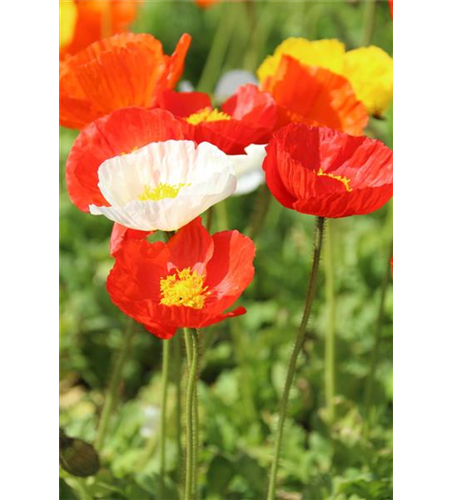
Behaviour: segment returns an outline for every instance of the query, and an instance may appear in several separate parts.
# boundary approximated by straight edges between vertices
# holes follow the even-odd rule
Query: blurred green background
[[[324,274],[322,268],[307,340],[291,395],[279,476],[278,498],[285,500],[386,500],[392,498],[392,281],[387,292],[377,353],[374,348],[382,282],[386,273],[392,232],[392,202],[374,214],[333,221],[331,228],[334,239],[333,253],[336,294],[336,415],[333,423],[328,423],[325,410],[325,336],[328,320]],[[256,277],[240,301],[248,310],[246,316],[205,329],[199,392],[201,419],[200,485],[202,499],[263,500],[273,448],[273,435],[287,364],[304,303],[311,262],[314,218],[289,211],[272,199],[264,226],[257,238]],[[150,33],[162,41],[166,52],[170,54],[183,31],[193,35],[183,79],[212,92],[219,77],[231,68],[254,71],[266,55],[288,36],[301,36],[312,39],[339,37],[350,49],[371,42],[392,54],[392,23],[387,2],[251,2],[218,4],[204,11],[191,2],[144,2],[132,31]],[[64,174],[65,161],[77,132],[60,129],[60,172],[61,380],[61,424],[67,434],[93,443],[99,416],[117,352],[123,344],[126,318],[110,301],[104,283],[114,261],[109,255],[110,221],[79,212],[67,197]],[[175,388],[172,382],[169,397],[168,481],[166,499],[157,496],[159,415],[161,391],[161,341],[136,324],[101,462],[101,471],[94,477],[82,482],[61,471],[61,498],[140,499],[177,500],[176,482],[182,466],[178,458],[174,424]],[[230,227],[245,231],[254,209],[258,192],[226,200]],[[392,109],[380,120],[371,119],[367,133],[392,147]],[[376,360],[374,389],[370,403],[365,404],[372,356]],[[182,374],[183,388],[186,381],[186,370]]]

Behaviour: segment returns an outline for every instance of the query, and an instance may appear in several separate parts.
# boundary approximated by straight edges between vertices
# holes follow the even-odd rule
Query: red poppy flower
[[[143,240],[148,236],[153,233],[149,231],[144,231],[131,229],[124,226],[118,223],[114,223],[110,239],[110,255],[115,256],[122,247],[124,242],[132,239]]]
[[[182,74],[185,56],[192,38],[186,34],[182,35],[172,56],[164,55],[161,42],[150,35],[125,33],[93,43],[87,48],[60,63],[60,125],[71,128],[81,128],[96,119],[120,108],[131,106],[150,107],[154,105],[160,92],[174,87]]]
[[[69,43],[64,46],[60,49],[60,58],[81,51],[92,43],[106,37],[127,31],[136,16],[138,2],[136,0],[132,1],[120,0],[76,0],[75,3],[77,18],[73,35]]]
[[[76,139],[69,154],[66,166],[66,179],[69,196],[74,204],[82,211],[89,212],[89,204],[104,206],[108,204],[98,188],[98,168],[106,160],[122,154],[131,152],[155,141],[178,140],[184,139],[183,126],[172,114],[164,110],[149,110],[131,107],[117,110],[106,116],[98,119],[83,129]]]
[[[392,19],[393,17],[393,0],[388,0],[391,16]]]
[[[354,135],[361,135],[368,121],[368,117],[365,106],[357,99],[352,87],[347,79],[324,68],[303,65],[289,55],[284,55],[281,59],[277,71],[263,82],[262,88],[271,92],[278,106],[278,128],[292,122],[298,122],[318,126],[325,126]]]
[[[275,126],[277,117],[277,108],[273,97],[267,92],[262,92],[254,85],[249,84],[241,87],[222,105],[221,110],[214,109],[208,95],[199,92],[181,93],[170,91],[165,91],[159,96],[158,105],[170,111],[184,123],[186,137],[199,143],[206,141],[216,146],[224,152],[232,155],[243,154],[245,148],[251,144],[266,144],[270,138]]]
[[[267,155],[263,165],[268,186],[274,197],[286,207],[304,213],[323,217],[336,218],[370,213],[382,207],[392,196],[393,181],[392,158],[392,151],[379,141],[362,136],[357,137],[326,128],[312,127],[302,124],[291,124],[276,133],[267,148]]]
[[[242,306],[225,313],[236,301],[252,280],[254,273],[253,260],[255,253],[253,241],[236,231],[224,231],[210,236],[198,217],[172,237],[168,243],[159,242],[151,243],[144,240],[130,239],[124,242],[121,248],[115,255],[115,264],[107,279],[107,289],[112,301],[125,313],[144,325],[153,334],[164,339],[171,338],[179,327],[200,328],[217,323],[227,318],[243,314],[247,311]]]

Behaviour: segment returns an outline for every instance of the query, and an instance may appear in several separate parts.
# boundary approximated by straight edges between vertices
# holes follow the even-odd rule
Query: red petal
[[[207,275],[206,284],[212,293],[211,299],[207,298],[206,307],[212,302],[212,306],[214,310],[220,312],[228,308],[236,301],[253,279],[254,273],[253,261],[255,254],[255,247],[253,241],[237,231],[225,231],[214,234],[212,237],[214,244],[214,253],[207,267]]]
[[[392,151],[379,141],[364,137],[355,137],[327,128],[310,127],[302,124],[293,124],[284,128],[276,134],[267,147],[267,156],[263,165],[268,186],[273,195],[285,206],[307,214],[333,218],[370,213],[384,205],[392,197]],[[338,178],[346,179],[350,190]],[[319,175],[320,169],[327,175]]]
[[[203,226],[201,217],[198,217],[181,229],[172,237],[168,243],[168,247],[171,253],[170,257],[171,267],[181,270],[189,267],[197,272],[201,275],[205,273],[207,262],[211,259],[214,249],[214,245],[211,237],[208,232]]]
[[[146,239],[146,237],[152,234],[152,232],[136,230],[125,227],[118,223],[114,223],[110,239],[110,253],[113,257],[121,249],[125,241],[132,239]]]
[[[158,106],[169,111],[176,116],[184,118],[203,109],[212,107],[210,98],[207,94],[200,92],[178,92],[171,90],[165,90],[159,95],[158,102]]]
[[[98,187],[98,168],[105,160],[144,146],[152,142],[163,141],[171,139],[180,140],[184,139],[183,128],[180,122],[165,110],[146,110],[142,108],[125,108],[115,111],[107,116],[97,120],[83,129],[75,141],[68,157],[66,168],[66,178],[68,191],[72,201],[81,210],[87,212],[89,204],[102,205],[107,204]]]
[[[186,55],[188,50],[191,43],[192,37],[188,34],[184,33],[179,40],[177,45],[170,59],[169,66],[169,72],[167,80],[167,88],[171,89],[174,88],[181,77],[184,70],[184,64]]]
[[[240,87],[234,95],[223,103],[222,110],[230,115],[235,119],[242,120],[247,123],[253,124],[261,128],[264,142],[267,142],[276,125],[277,115],[277,106],[275,101],[270,93],[261,91],[254,84],[248,84]]]

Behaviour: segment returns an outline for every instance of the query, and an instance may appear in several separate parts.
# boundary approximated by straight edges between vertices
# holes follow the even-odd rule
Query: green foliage
[[[392,498],[392,290],[390,285],[386,301],[369,434],[364,433],[364,401],[379,302],[379,291],[387,264],[387,251],[392,236],[391,205],[371,215],[334,221],[335,239],[334,251],[337,301],[337,373],[336,420],[332,426],[326,424],[324,404],[324,339],[327,321],[323,277],[321,273],[305,347],[291,395],[279,476],[278,498],[290,500],[387,500]],[[204,333],[199,393],[201,438],[200,463],[200,497],[209,500],[256,500],[264,497],[273,450],[273,436],[287,364],[302,310],[311,263],[313,218],[288,211],[272,199],[264,228],[257,240],[256,277],[240,301],[249,310],[245,316],[208,328]],[[81,213],[69,202],[64,181],[64,164],[76,132],[61,129],[60,140],[61,194],[60,198],[61,350],[61,424],[69,436],[93,442],[113,361],[122,341],[126,317],[111,303],[104,282],[114,262],[109,255],[110,221]],[[78,499],[177,500],[178,475],[183,467],[178,458],[175,425],[176,391],[172,383],[169,390],[166,499],[158,497],[158,414],[161,390],[161,342],[137,326],[101,459],[101,471],[94,477],[79,480],[61,470],[60,499]],[[287,36],[340,37],[351,48],[360,44],[364,6],[358,2],[256,2],[256,18],[269,20],[260,33],[260,44],[253,43],[251,30],[246,31],[247,16],[238,15],[237,32],[223,62],[221,73],[232,67],[244,67],[246,57],[254,67]],[[162,41],[169,53],[184,30],[193,36],[184,77],[197,83],[222,14],[220,5],[203,12],[190,2],[145,2],[134,30],[150,32]],[[248,224],[257,193],[227,200],[231,226],[243,231]],[[392,28],[386,2],[378,2],[373,42],[391,52]],[[368,132],[392,146],[392,109],[382,121],[372,121]],[[182,373],[183,390],[187,379],[185,366]],[[244,5],[234,4],[230,9],[242,9]]]

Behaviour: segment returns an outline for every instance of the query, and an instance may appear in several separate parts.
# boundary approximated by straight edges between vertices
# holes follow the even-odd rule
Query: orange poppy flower
[[[75,6],[75,15],[76,19],[74,29],[70,37],[66,39],[60,49],[60,58],[79,52],[94,42],[113,35],[127,31],[136,16],[138,1],[114,0],[78,0],[70,2]],[[73,15],[67,11],[65,4],[70,3],[66,0],[62,2],[63,8],[61,23],[63,25],[67,22],[65,18]]]
[[[168,56],[163,53],[161,42],[150,35],[125,33],[93,43],[87,48],[60,63],[60,125],[70,128],[81,128],[94,120],[119,108],[131,106],[150,107],[155,104],[159,93],[166,89],[174,88],[182,74],[185,56],[192,38],[187,34],[182,35],[172,56]]]
[[[200,216],[182,229],[166,243],[160,242],[151,243],[145,240],[129,239],[125,241],[115,255],[115,264],[107,279],[107,289],[113,303],[125,313],[144,325],[149,332],[163,339],[171,338],[180,327],[201,328],[247,312],[242,306],[228,312],[224,312],[233,305],[253,279],[254,273],[253,261],[255,253],[253,241],[236,231],[224,231],[211,236],[202,225]]]
[[[271,92],[278,106],[278,128],[292,122],[298,122],[318,126],[325,126],[354,135],[361,135],[368,121],[368,117],[365,106],[358,100],[348,80],[343,77],[323,68],[303,65],[289,55],[283,55],[276,72],[272,75],[266,78],[262,85],[263,90]]]
[[[155,141],[178,140],[184,140],[183,125],[168,111],[158,109],[152,110],[131,107],[117,110],[105,117],[99,118],[82,130],[76,139],[69,154],[66,166],[66,179],[69,196],[74,204],[82,211],[89,212],[89,205],[94,204],[99,206],[108,205],[98,186],[98,169],[104,161],[119,155],[133,151]]]
[[[379,141],[363,136],[357,137],[327,128],[319,127],[311,127],[304,124],[291,124],[276,133],[267,148],[267,155],[263,165],[267,184],[274,197],[284,206],[299,212],[323,217],[336,218],[370,213],[382,207],[392,196],[393,180],[392,151]]]
[[[270,93],[261,91],[254,85],[248,84],[239,88],[236,93],[224,102],[220,109],[214,109],[208,95],[199,92],[183,93],[171,91],[166,91],[161,94],[158,101],[159,106],[172,112],[175,116],[179,117],[184,125],[186,137],[199,143],[206,141],[216,146],[224,152],[231,155],[243,154],[245,148],[251,144],[266,144],[270,138],[276,124],[277,116],[277,107],[275,101]]]

